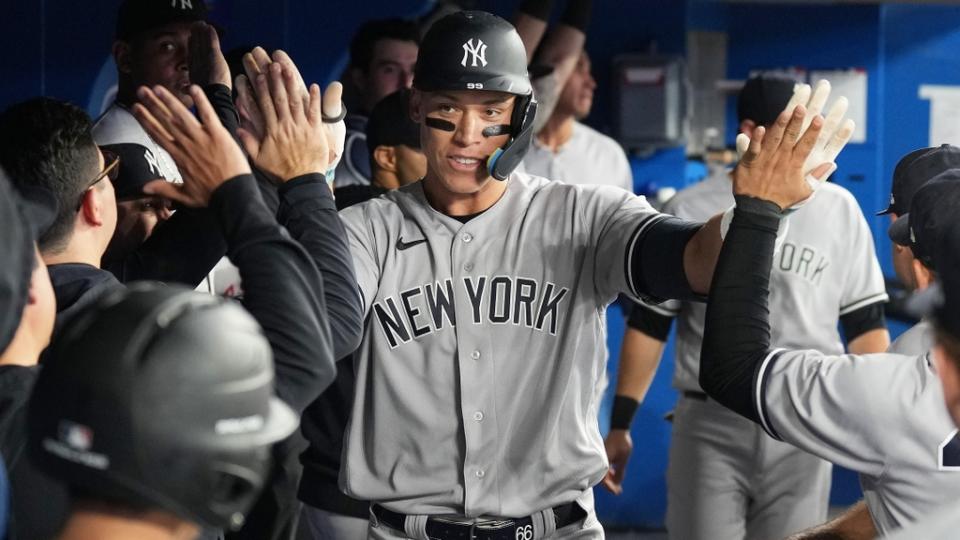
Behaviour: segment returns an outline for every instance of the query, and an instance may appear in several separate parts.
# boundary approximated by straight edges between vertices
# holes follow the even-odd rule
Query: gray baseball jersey
[[[815,348],[833,354],[843,353],[843,346],[837,326],[839,316],[887,299],[882,272],[875,255],[872,235],[857,202],[850,193],[837,185],[828,183],[822,186],[810,203],[789,216],[789,227],[779,251],[775,256],[770,281],[770,305],[772,341],[779,348]],[[698,380],[700,354],[706,308],[702,303],[668,302],[648,308],[665,316],[678,316],[674,386],[680,390],[701,391]],[[666,203],[663,212],[696,221],[704,221],[734,205],[728,172],[717,168],[707,179],[679,193]]]
[[[956,540],[960,531],[960,514],[956,501],[951,500],[946,502],[932,514],[924,516],[914,523],[897,530],[888,535],[882,537],[887,540]]]
[[[809,350],[782,351],[778,350],[770,354],[757,372],[755,399],[762,426],[770,435],[837,464],[859,472],[865,499],[878,531],[884,533],[914,521],[942,503],[960,498],[960,440],[945,407],[941,384],[928,355],[911,356],[886,353],[867,355],[831,355]]]
[[[613,139],[580,122],[574,122],[571,139],[555,153],[539,144],[535,139],[522,163],[524,169],[527,173],[571,184],[590,184],[613,185],[633,193],[633,178],[629,163],[622,147]]]
[[[156,174],[158,178],[163,178],[171,182],[182,183],[182,177],[172,157],[149,136],[129,110],[117,103],[114,104],[98,118],[93,127],[93,135],[97,144],[102,146],[114,144],[129,143],[141,145],[144,149],[144,158],[149,163],[151,171]]]
[[[465,224],[430,207],[419,182],[342,211],[368,318],[364,338],[355,358],[357,374],[356,394],[346,438],[340,482],[346,493],[409,514],[454,514],[520,517],[576,499],[592,508],[590,488],[602,479],[608,466],[597,417],[606,346],[603,312],[619,292],[631,292],[627,250],[645,230],[667,217],[654,211],[644,199],[609,186],[576,186],[514,172],[500,201]]]
[[[899,354],[912,355],[924,354],[932,349],[935,343],[935,338],[933,325],[928,320],[922,320],[899,336],[888,348],[888,352]]]

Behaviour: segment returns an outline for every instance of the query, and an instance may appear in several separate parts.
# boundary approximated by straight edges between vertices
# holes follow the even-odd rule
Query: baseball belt
[[[448,521],[439,516],[428,518],[426,526],[427,536],[432,539],[449,540],[533,540],[533,520],[530,516],[522,518],[510,518],[494,522],[490,525],[464,524]],[[577,503],[573,502],[552,508],[557,529],[573,524],[585,518],[588,514]],[[380,522],[401,533],[405,533],[405,523],[407,515],[391,511],[381,506],[374,504],[372,508],[373,513]]]

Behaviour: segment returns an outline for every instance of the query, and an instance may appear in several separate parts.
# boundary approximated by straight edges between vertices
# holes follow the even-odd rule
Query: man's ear
[[[408,106],[410,118],[416,123],[421,123],[423,119],[423,104],[422,106],[423,94],[418,89],[411,89],[409,99]]]
[[[739,129],[741,133],[743,133],[752,139],[753,133],[757,126],[755,122],[749,119],[745,119],[740,122]]]
[[[85,191],[82,198],[81,207],[79,212],[85,222],[92,226],[99,226],[103,224],[103,212],[102,203],[96,195],[97,189],[94,187]]]
[[[393,146],[380,145],[375,148],[373,152],[373,158],[376,163],[378,168],[395,174],[397,171],[396,152]]]
[[[912,261],[912,270],[914,275],[914,279],[918,290],[923,290],[930,286],[934,280],[934,273],[919,260],[915,258]]]
[[[118,40],[113,42],[112,53],[119,72],[125,74],[130,74],[132,71],[132,53],[130,44],[126,41]]]

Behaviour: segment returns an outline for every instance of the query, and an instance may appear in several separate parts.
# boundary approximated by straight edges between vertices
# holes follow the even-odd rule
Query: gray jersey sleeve
[[[594,285],[599,298],[610,301],[619,293],[624,292],[638,299],[646,295],[647,291],[639,291],[634,288],[635,281],[630,266],[630,258],[643,236],[654,224],[668,217],[655,211],[645,199],[610,186],[583,186],[583,203],[580,207],[588,240],[587,245],[595,247],[593,272],[595,277]]]
[[[363,314],[367,313],[376,294],[379,284],[382,265],[382,250],[377,247],[385,244],[387,231],[379,228],[387,220],[376,220],[368,218],[371,212],[390,211],[392,206],[384,201],[374,200],[368,202],[352,206],[341,211],[340,216],[344,224],[354,264],[357,280],[363,299]]]
[[[756,405],[763,427],[770,435],[829,461],[868,475],[877,476],[884,470],[888,448],[903,431],[896,429],[910,418],[910,410],[902,405],[911,401],[897,397],[916,394],[923,389],[913,387],[915,379],[908,376],[905,370],[914,369],[918,358],[886,353],[861,356],[855,355],[826,355],[814,350],[790,351],[776,350],[770,354],[757,371],[754,387]],[[895,396],[890,393],[890,381],[898,381]]]
[[[839,315],[842,316],[874,303],[887,301],[888,297],[886,292],[883,274],[876,256],[874,242],[868,225],[857,203],[849,193],[844,192],[846,201],[848,232],[853,238],[846,244],[853,250],[850,254],[850,259],[846,262],[846,277],[842,294]]]

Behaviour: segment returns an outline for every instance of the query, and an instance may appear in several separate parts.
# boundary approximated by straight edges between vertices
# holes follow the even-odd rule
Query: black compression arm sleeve
[[[840,322],[845,338],[849,342],[869,331],[884,328],[886,328],[883,302],[876,302],[840,316]]]
[[[674,317],[660,314],[641,304],[634,303],[627,324],[628,326],[660,341],[667,342]]]
[[[288,181],[279,187],[280,200],[278,220],[307,251],[323,276],[325,300],[328,309],[335,358],[340,359],[352,353],[359,345],[362,337],[363,323],[362,305],[345,229],[340,219],[331,193],[323,174],[309,174]]]
[[[634,289],[654,300],[672,299],[689,300],[703,300],[692,291],[687,280],[684,265],[684,254],[687,243],[704,224],[687,221],[668,215],[649,227],[638,240],[630,256]]]
[[[585,33],[590,23],[592,7],[592,0],[568,0],[567,6],[560,18],[560,23],[576,28]]]
[[[759,415],[752,397],[756,371],[769,353],[771,339],[768,308],[769,280],[780,216],[779,208],[775,204],[748,197],[738,196],[736,210],[721,250],[714,275],[707,308],[701,353],[699,382],[704,391],[719,403],[753,421],[759,422]]]
[[[228,245],[228,255],[239,270],[244,289],[243,305],[261,325],[273,351],[277,395],[297,411],[302,411],[333,381],[335,374],[333,349],[324,296],[323,279],[309,254],[280,226],[264,204],[252,175],[242,175],[226,182],[213,193],[209,207],[218,218]]]
[[[518,9],[518,11],[537,19],[548,22],[553,5],[553,0],[524,0]]]

